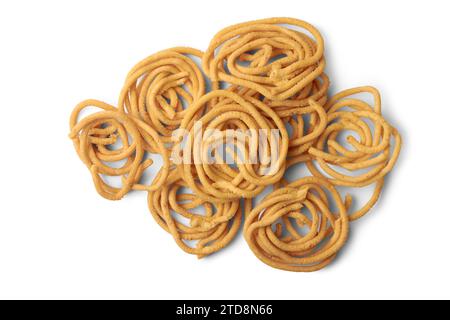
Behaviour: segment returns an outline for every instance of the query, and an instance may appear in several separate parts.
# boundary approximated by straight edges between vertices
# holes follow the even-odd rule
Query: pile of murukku
[[[346,243],[351,222],[364,216],[375,204],[380,197],[386,175],[393,169],[401,149],[401,135],[382,115],[380,93],[371,86],[348,89],[329,98],[330,79],[325,73],[324,42],[320,32],[310,24],[293,18],[270,18],[237,24],[224,29],[215,35],[204,53],[194,48],[178,47],[158,52],[136,64],[127,75],[116,106],[96,100],[86,100],[76,106],[70,118],[70,138],[79,157],[89,170],[97,192],[108,200],[120,200],[131,191],[146,191],[149,211],[159,226],[172,236],[176,244],[185,252],[201,258],[225,248],[236,237],[243,224],[243,235],[251,250],[259,260],[272,267],[288,271],[307,272],[319,270],[331,263]],[[374,189],[367,203],[356,208],[353,192],[368,186]],[[300,166],[310,172],[299,179],[290,179],[290,172]],[[157,169],[155,158],[163,163]],[[146,183],[148,173],[153,177]]]

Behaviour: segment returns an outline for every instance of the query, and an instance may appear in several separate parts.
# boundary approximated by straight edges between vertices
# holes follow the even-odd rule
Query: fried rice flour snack
[[[307,22],[292,18],[270,18],[236,24],[219,31],[211,40],[205,52],[190,47],[178,47],[157,52],[136,64],[126,76],[116,107],[97,100],[85,100],[76,106],[70,118],[70,138],[79,157],[88,169],[97,192],[106,199],[119,200],[132,190],[147,192],[147,206],[157,224],[168,233],[184,252],[203,258],[224,248],[234,239],[243,224],[243,235],[250,249],[259,260],[276,269],[299,272],[317,271],[330,264],[347,242],[351,222],[367,214],[380,197],[386,175],[391,172],[399,156],[402,142],[399,132],[382,115],[380,93],[374,87],[366,86],[345,90],[329,98],[330,77],[325,73],[324,41],[319,31]],[[373,185],[372,197],[359,208],[353,208],[358,189]],[[291,182],[289,171],[296,166],[305,166],[310,173]],[[149,183],[144,183],[143,177],[149,172],[155,174]],[[95,113],[84,115],[91,106],[97,109]],[[163,163],[157,169],[156,157]],[[351,190],[351,194],[342,192],[344,187]],[[262,197],[266,188],[274,189]],[[111,181],[118,177],[118,184]],[[365,100],[371,96],[371,104]]]

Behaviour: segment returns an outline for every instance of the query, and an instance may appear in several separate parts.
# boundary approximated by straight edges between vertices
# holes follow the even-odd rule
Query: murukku
[[[261,261],[275,268],[289,271],[304,272],[311,272],[321,269],[330,263],[346,242],[349,230],[349,222],[345,207],[337,190],[325,179],[313,177],[305,177],[294,182],[285,187],[275,190],[263,199],[246,217],[244,228],[244,236],[250,248]],[[338,212],[332,212],[331,206],[333,202]]]
[[[384,176],[391,171],[399,155],[401,144],[401,137],[396,129],[385,120],[381,114],[381,100],[379,92],[374,87],[360,87],[343,91],[332,98],[325,106],[327,112],[328,124],[324,132],[313,146],[308,151],[314,161],[307,161],[307,166],[314,176],[325,177],[334,185],[352,187],[365,187],[376,182],[376,187],[370,200],[365,206],[351,215],[351,220],[355,220],[365,214],[376,202],[381,192]],[[370,93],[375,101],[373,106],[361,100],[350,96],[362,93]],[[313,162],[318,164],[321,170],[316,167]],[[345,143],[341,142],[346,134]]]
[[[327,115],[324,108],[318,103],[311,99],[308,106],[293,108],[282,113],[284,122],[289,125],[292,130],[290,135],[288,157],[290,158],[302,155],[307,153],[310,147],[312,147],[319,137],[324,131],[327,125]]]
[[[316,28],[303,21],[290,18],[270,18],[237,24],[224,29],[215,35],[203,57],[202,64],[206,74],[210,77],[214,89],[220,89],[220,82],[228,83],[246,88],[252,89],[262,94],[265,98],[276,101],[286,100],[297,95],[301,98],[293,100],[302,100],[304,92],[309,91],[312,83],[322,75],[325,65],[325,60],[323,56],[324,47],[322,37]],[[305,33],[282,26],[280,24],[292,26],[304,30],[312,35],[314,39]]]
[[[205,93],[205,81],[201,71],[192,57],[202,58],[203,53],[197,49],[181,47],[164,50],[152,55],[135,65],[128,74],[119,99],[119,110],[127,112],[144,121],[157,131],[166,145],[171,143],[172,132],[178,128],[188,107]]]
[[[139,120],[120,112],[113,106],[97,100],[85,100],[77,105],[70,116],[70,137],[80,158],[90,171],[97,191],[104,198],[112,200],[119,200],[133,188],[149,190],[159,189],[168,176],[169,160],[168,153],[158,135],[151,127]],[[145,160],[144,142],[150,145],[162,155],[163,161],[162,173],[148,186],[137,184],[144,170],[152,164],[150,159]],[[119,188],[111,186],[100,176],[122,176],[122,186]],[[86,108],[93,106],[102,110],[87,116],[78,121],[81,112]],[[111,164],[125,162],[117,168]]]
[[[324,42],[318,30],[307,22],[291,18],[269,18],[237,24],[224,29],[215,35],[205,53],[194,48],[178,47],[161,51],[148,57],[135,65],[127,75],[119,96],[117,108],[97,100],[86,100],[76,106],[70,118],[70,137],[80,158],[90,171],[97,192],[107,199],[118,200],[132,190],[147,191],[148,208],[156,222],[172,236],[178,246],[185,252],[202,258],[222,249],[234,239],[244,219],[244,237],[255,256],[271,267],[289,271],[308,272],[319,270],[331,263],[346,242],[351,222],[367,213],[379,199],[386,175],[393,169],[399,155],[402,141],[399,133],[381,114],[381,96],[374,87],[362,87],[345,90],[328,99],[329,79],[325,73]],[[353,198],[350,194],[340,197],[339,187],[360,188],[374,184],[374,191],[367,203],[351,213]],[[286,170],[297,164],[305,164],[311,175],[289,183]],[[146,171],[155,168],[150,153],[160,154],[164,163],[149,185],[142,182]],[[90,105],[101,110],[82,118],[80,114]],[[255,198],[271,186],[274,190],[253,206]],[[372,95],[374,103],[370,104],[355,96],[363,93]],[[115,186],[108,180],[112,177],[119,178],[120,186]],[[207,93],[205,75],[210,79],[212,88]]]
[[[297,93],[289,99],[280,101],[276,100],[271,100],[265,97],[264,101],[267,105],[271,107],[283,118],[283,114],[289,114],[290,111],[298,108],[299,107],[306,107],[310,106],[310,100],[314,101],[318,104],[322,106],[327,102],[327,96],[330,83],[328,76],[324,72],[313,81],[303,88]]]
[[[189,131],[187,143],[182,148],[179,142],[175,148],[183,150],[183,161],[178,166],[180,174],[192,190],[202,199],[215,202],[224,202],[244,198],[252,198],[261,192],[265,187],[278,181],[282,178],[285,168],[285,161],[288,149],[288,133],[282,121],[273,110],[260,101],[249,97],[242,97],[232,92],[223,90],[216,90],[208,93],[198,100],[188,109],[179,128]],[[209,163],[207,158],[208,146],[213,145],[216,140],[208,139],[203,139],[200,152],[195,148],[200,145],[196,140],[197,135],[196,128],[201,132],[213,132],[215,136],[209,137],[220,141],[227,141],[227,130],[232,129],[238,129],[244,134],[250,130],[253,139],[249,142],[238,139],[231,141],[233,148],[227,148],[227,150],[238,148],[243,158],[238,158],[236,151],[232,150],[234,168],[221,159],[219,153],[215,154],[216,160],[222,160]],[[267,153],[276,152],[277,157],[275,161],[269,164],[254,163],[250,158],[261,155],[259,145],[264,142],[266,147],[264,151]],[[204,111],[206,106],[214,99],[220,99],[216,105],[199,118],[198,113]],[[274,141],[270,137],[274,129],[279,135],[280,141]],[[260,137],[260,133],[267,133],[265,137]],[[195,127],[196,122],[201,128]]]
[[[168,180],[161,188],[148,192],[148,202],[149,210],[158,224],[165,230],[171,234],[180,248],[190,254],[195,254],[200,258],[213,253],[225,247],[234,238],[238,231],[241,224],[242,216],[241,206],[239,200],[222,203],[209,202],[202,199],[195,194],[187,192],[189,186],[181,178],[176,170],[172,170]],[[192,211],[201,207],[205,210],[202,214]],[[183,223],[180,219],[176,219],[175,214],[183,218],[189,222]],[[195,247],[190,245],[188,241],[195,241]]]

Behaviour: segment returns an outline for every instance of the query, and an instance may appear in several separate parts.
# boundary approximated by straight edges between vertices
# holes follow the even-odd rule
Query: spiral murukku
[[[76,106],[72,113],[70,120],[71,133],[70,137],[80,158],[90,171],[96,188],[99,194],[110,200],[119,200],[133,188],[138,189],[153,190],[161,187],[168,175],[169,157],[157,133],[150,127],[141,121],[133,118],[117,111],[115,107],[97,100],[85,100]],[[160,175],[148,187],[138,183],[145,169],[153,163],[150,159],[144,159],[144,143],[150,145],[162,155],[164,164]],[[101,176],[122,176],[122,186],[119,188],[109,185]],[[103,110],[87,116],[78,121],[81,112],[86,108],[93,106]],[[117,168],[111,164],[125,162]]]
[[[381,114],[381,96],[375,88],[367,86],[345,90],[328,99],[330,80],[325,72],[324,41],[318,30],[307,22],[291,18],[269,18],[237,24],[224,29],[215,35],[205,52],[187,47],[178,47],[161,51],[146,58],[134,66],[127,75],[119,96],[117,108],[97,100],[86,100],[76,106],[70,118],[70,137],[80,158],[90,171],[96,190],[107,199],[118,200],[132,190],[147,192],[147,207],[158,225],[169,234],[183,251],[201,258],[221,250],[235,238],[244,219],[244,237],[252,252],[264,263],[278,269],[300,272],[318,271],[331,263],[346,243],[351,222],[365,215],[379,199],[386,175],[392,170],[399,156],[402,141],[399,133]],[[356,189],[374,185],[372,196],[365,204],[353,210],[354,195],[339,193],[341,187]],[[150,152],[162,156],[163,164],[149,185],[142,182],[146,171],[155,171]],[[311,174],[291,182],[287,169],[297,165],[305,165]],[[91,105],[101,110],[82,118],[81,113]],[[369,93],[373,99],[372,104],[359,99],[356,95]],[[268,188],[274,188],[258,203],[253,202]],[[120,186],[111,183],[110,177],[119,178]],[[205,88],[209,79],[212,88]]]
[[[212,81],[214,89],[218,89],[223,82],[252,89],[262,94],[265,98],[277,101],[286,100],[300,94],[300,101],[303,97],[302,93],[306,92],[314,81],[322,75],[325,65],[325,61],[323,56],[324,46],[322,37],[316,28],[303,21],[290,18],[273,18],[253,21],[234,25],[224,29],[215,35],[203,57],[203,68]],[[280,24],[292,26],[304,30],[312,35],[314,39],[302,32],[282,26]]]
[[[190,254],[194,254],[201,257],[211,254],[225,247],[234,238],[240,227],[242,218],[242,213],[239,200],[222,203],[209,202],[199,198],[196,194],[188,192],[189,186],[181,178],[176,170],[171,172],[167,181],[161,188],[148,192],[148,207],[155,220],[163,229],[171,234],[178,245],[182,250]],[[203,213],[194,210],[199,208],[203,209]],[[187,223],[183,223],[182,219],[187,220]],[[190,245],[193,240],[195,246]]]
[[[329,264],[346,242],[349,228],[349,223],[345,207],[337,190],[328,182],[324,179],[313,177],[307,177],[296,181],[285,187],[275,190],[263,199],[246,217],[244,228],[245,239],[253,252],[263,262],[275,268],[289,271],[308,272],[319,270]],[[332,212],[330,199],[334,202],[338,212]]]
[[[283,123],[274,111],[259,100],[248,97],[244,98],[232,92],[223,90],[216,90],[210,92],[201,98],[189,108],[179,128],[186,129],[189,133],[187,144],[183,148],[183,161],[178,167],[182,177],[193,191],[204,200],[219,202],[235,200],[241,198],[251,198],[257,195],[267,186],[279,181],[284,174],[286,157],[288,148],[288,134]],[[267,144],[267,154],[274,148],[278,155],[276,162],[270,164],[274,172],[267,172],[267,165],[255,164],[249,161],[251,156],[258,152],[259,140],[241,143],[237,140],[232,142],[241,152],[245,158],[238,161],[236,153],[232,151],[236,166],[236,169],[221,161],[211,164],[204,160],[204,153],[200,154],[194,148],[199,145],[195,141],[196,136],[195,123],[201,124],[202,132],[213,131],[219,135],[214,138],[220,141],[226,139],[227,129],[240,129],[242,133],[251,130],[270,133],[275,129],[279,131],[281,142],[274,145],[268,134],[265,140]],[[198,118],[198,112],[202,112],[210,101],[216,99],[221,100],[203,115]],[[208,152],[208,144],[212,144],[214,140],[203,139],[202,152]],[[176,146],[180,149],[180,143]]]
[[[164,143],[171,143],[172,132],[178,128],[188,107],[205,93],[205,81],[201,71],[192,57],[202,58],[203,52],[192,48],[179,47],[162,51],[148,57],[134,66],[128,74],[119,99],[119,109],[127,112],[144,121],[157,131]]]
[[[376,185],[373,195],[367,204],[360,210],[351,215],[351,220],[357,219],[366,213],[379,197],[383,184],[383,179],[392,169],[399,155],[401,144],[401,138],[397,130],[386,121],[381,114],[381,100],[379,92],[374,87],[360,87],[343,91],[332,98],[325,106],[328,118],[328,124],[324,132],[313,146],[308,150],[313,159],[319,166],[321,170],[315,167],[312,160],[307,162],[309,170],[316,176],[327,177],[331,183],[338,186],[357,187],[363,187],[375,183]],[[373,106],[366,102],[351,96],[360,93],[368,93],[372,95],[374,102]],[[342,142],[345,137],[346,145]]]

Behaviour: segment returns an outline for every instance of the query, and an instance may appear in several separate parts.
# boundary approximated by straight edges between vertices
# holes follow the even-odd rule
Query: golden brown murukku
[[[324,108],[318,103],[311,99],[308,106],[293,108],[289,111],[283,113],[284,117],[283,119],[287,126],[288,124],[292,130],[290,135],[288,157],[294,157],[302,155],[308,152],[309,148],[312,147],[319,137],[324,131],[327,125],[327,115]]]
[[[253,252],[263,262],[275,268],[289,271],[308,272],[319,270],[329,264],[346,242],[349,229],[349,223],[345,207],[337,190],[328,182],[324,179],[313,177],[306,177],[292,183],[285,187],[275,190],[263,199],[246,217],[244,228],[245,239]],[[327,194],[329,194],[338,212],[332,212],[330,201]],[[307,229],[302,232],[301,227]]]
[[[80,158],[90,171],[96,188],[99,194],[110,200],[119,200],[133,188],[149,190],[159,189],[168,176],[169,157],[159,136],[152,128],[143,122],[118,111],[115,107],[97,100],[85,100],[76,106],[72,113],[70,120],[70,126],[71,130],[70,137]],[[144,160],[144,143],[150,145],[162,155],[164,164],[160,175],[148,186],[137,184],[144,170],[152,164],[150,159]],[[111,186],[100,176],[122,176],[122,186],[119,188]],[[81,112],[86,108],[93,106],[103,110],[92,114],[78,121]],[[118,163],[125,162],[119,167],[114,167],[111,163]]]
[[[282,118],[284,114],[289,114],[290,110],[295,110],[299,107],[306,107],[310,106],[310,100],[314,101],[318,104],[322,106],[327,102],[327,96],[330,83],[328,76],[324,73],[319,76],[312,82],[307,85],[288,99],[279,101],[277,100],[271,100],[267,98],[264,98],[264,102],[269,106],[273,108]]]
[[[238,232],[244,215],[244,236],[251,250],[263,262],[277,269],[301,272],[316,271],[330,264],[345,244],[349,233],[349,223],[367,213],[379,198],[386,176],[396,163],[401,147],[401,136],[382,116],[380,94],[374,87],[362,87],[345,90],[328,99],[329,77],[324,73],[325,63],[323,38],[315,27],[303,21],[291,18],[269,18],[237,24],[224,29],[215,35],[205,53],[193,48],[181,47],[164,50],[150,56],[135,65],[128,74],[119,96],[118,108],[96,100],[86,100],[76,106],[70,118],[70,137],[80,158],[89,169],[98,193],[107,199],[118,200],[131,190],[147,191],[148,208],[157,223],[170,234],[181,249],[200,258],[216,252],[229,244]],[[353,197],[348,194],[343,198],[339,193],[339,187],[359,188],[375,184],[373,194],[366,204],[350,213]],[[154,165],[149,153],[162,155],[163,165],[149,186],[142,182],[144,173]],[[298,164],[306,165],[312,175],[288,183],[286,169]],[[81,118],[80,114],[89,106],[100,108],[99,112]],[[253,207],[253,200],[270,186],[272,191]],[[372,105],[355,96],[364,93],[373,95]],[[200,60],[205,74],[211,81],[211,90],[206,90],[206,79],[196,61]],[[120,177],[120,187],[111,185],[107,177]]]
[[[201,70],[196,64],[192,57],[202,58],[203,53],[197,49],[182,47],[178,47],[159,52],[148,57],[134,66],[128,74],[119,98],[119,109],[127,112],[144,121],[157,131],[164,143],[171,143],[172,132],[178,128],[188,107],[205,93],[205,82]]]
[[[148,205],[151,213],[158,224],[165,230],[171,234],[181,249],[188,253],[203,257],[219,250],[226,246],[235,236],[238,231],[241,224],[242,216],[242,211],[238,200],[221,203],[208,202],[202,199],[195,194],[187,191],[190,187],[181,178],[176,170],[171,172],[167,181],[161,188],[148,192]],[[195,241],[195,247],[191,246],[189,241]],[[203,212],[194,211],[199,208],[203,208]],[[183,223],[182,219],[187,220],[187,223]],[[178,214],[178,219],[174,216]]]
[[[282,178],[285,168],[285,161],[288,148],[288,134],[283,123],[274,111],[259,100],[248,97],[242,97],[232,92],[223,90],[216,90],[210,92],[202,97],[188,109],[179,128],[186,129],[190,133],[186,144],[183,148],[183,161],[178,167],[182,177],[193,191],[200,197],[205,200],[217,202],[223,202],[243,198],[252,198],[261,192],[265,187],[278,181]],[[268,133],[266,138],[267,146],[266,152],[270,153],[270,149],[276,149],[278,156],[275,162],[270,165],[273,171],[268,174],[266,165],[252,164],[250,157],[259,151],[259,140],[240,144],[238,140],[230,142],[244,154],[240,162],[236,153],[232,150],[236,168],[221,162],[209,164],[203,154],[199,154],[195,149],[200,145],[194,141],[196,137],[195,126],[196,122],[201,125],[202,132],[215,131],[219,137],[211,137],[221,141],[227,138],[227,129],[239,129],[244,133],[250,130],[256,130],[258,135],[260,129]],[[274,144],[270,136],[273,129],[278,130],[281,138],[280,143]],[[216,99],[221,100],[203,115],[199,118],[198,113],[204,111],[209,102]],[[212,144],[214,140],[204,139],[202,151],[208,152],[207,144]],[[182,144],[178,143],[176,148],[180,149]],[[215,154],[216,158],[221,155]]]
[[[252,89],[262,94],[265,98],[276,101],[285,100],[299,95],[299,101],[304,99],[303,93],[308,91],[308,87],[318,78],[322,75],[325,65],[323,54],[324,48],[322,37],[316,28],[303,21],[290,18],[270,18],[237,24],[224,29],[215,35],[203,57],[203,67],[206,73],[211,79],[214,89],[220,88],[220,81],[247,88]],[[292,26],[304,30],[312,35],[314,39],[305,33],[282,26],[280,24]]]
[[[367,204],[361,209],[351,215],[351,220],[357,219],[366,213],[379,197],[383,184],[383,179],[392,169],[399,155],[401,144],[401,138],[397,130],[386,121],[381,114],[381,100],[379,92],[374,87],[360,87],[343,91],[332,98],[325,106],[327,112],[328,124],[324,132],[313,146],[308,150],[314,162],[318,164],[321,170],[315,167],[312,161],[308,161],[307,166],[314,176],[326,177],[333,185],[352,187],[363,187],[375,183],[376,185],[373,195]],[[370,93],[375,101],[373,106],[361,100],[351,96],[360,93]],[[347,134],[343,143],[341,135]]]

